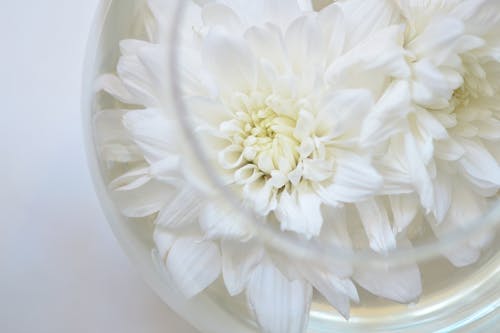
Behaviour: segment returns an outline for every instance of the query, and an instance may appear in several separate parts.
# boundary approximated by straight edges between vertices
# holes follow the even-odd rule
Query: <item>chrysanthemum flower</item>
[[[406,28],[404,45],[407,53],[406,58],[412,74],[408,79],[394,82],[393,87],[399,86],[400,94],[410,97],[409,106],[387,112],[376,112],[371,115],[363,135],[363,141],[374,146],[388,143],[388,153],[382,156],[382,171],[389,192],[400,193],[390,198],[392,205],[400,219],[395,221],[399,232],[415,219],[415,215],[424,215],[437,236],[441,237],[447,233],[479,218],[497,197],[500,181],[500,175],[498,142],[500,138],[500,109],[499,105],[500,71],[499,53],[500,41],[496,33],[500,27],[499,3],[494,1],[440,1],[398,0]],[[445,254],[458,267],[477,261],[481,249],[492,239],[491,235],[471,240],[459,249]]]

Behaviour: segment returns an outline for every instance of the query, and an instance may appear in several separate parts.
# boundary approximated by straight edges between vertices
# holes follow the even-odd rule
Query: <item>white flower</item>
[[[500,186],[499,152],[497,146],[500,139],[500,110],[499,105],[500,72],[499,53],[500,41],[494,32],[500,28],[499,2],[490,1],[464,1],[442,0],[435,1],[399,0],[398,4],[403,14],[403,20],[407,25],[404,44],[407,54],[407,61],[412,73],[408,79],[393,84],[386,94],[397,88],[400,96],[407,96],[411,99],[409,105],[401,105],[399,110],[389,109],[385,112],[373,113],[364,130],[364,141],[374,146],[389,143],[388,153],[382,156],[382,172],[386,181],[386,192],[397,196],[390,198],[393,209],[407,213],[394,221],[399,231],[405,230],[417,214],[424,214],[438,238],[474,220],[484,214],[491,200],[495,200]],[[445,255],[458,267],[477,261],[481,250],[492,237],[481,237]],[[400,197],[401,192],[419,194]]]

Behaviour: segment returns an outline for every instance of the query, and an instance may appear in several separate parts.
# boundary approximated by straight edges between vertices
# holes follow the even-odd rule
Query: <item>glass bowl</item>
[[[326,260],[346,261],[361,265],[390,265],[394,267],[404,267],[407,262],[414,261],[418,263],[422,273],[423,294],[418,302],[410,304],[399,304],[376,297],[366,292],[360,292],[361,303],[352,306],[351,316],[348,321],[338,314],[320,297],[315,296],[310,313],[310,320],[307,332],[315,333],[332,332],[495,332],[500,318],[500,262],[498,237],[475,264],[457,269],[441,256],[442,251],[451,251],[473,234],[496,233],[500,216],[500,209],[498,205],[480,220],[440,241],[428,240],[410,250],[400,250],[383,257],[362,251],[340,255],[334,251],[329,252],[324,247],[296,242],[257,225],[260,237],[280,250],[298,256]],[[88,159],[97,194],[112,229],[124,250],[145,279],[155,291],[168,305],[200,331],[206,333],[237,332],[258,332],[258,328],[247,307],[244,297],[229,297],[221,281],[217,281],[212,287],[193,299],[187,300],[177,289],[171,278],[152,258],[152,251],[155,247],[152,237],[154,228],[151,222],[128,219],[123,216],[114,201],[107,184],[115,177],[118,171],[103,160],[97,143],[99,134],[94,121],[94,116],[99,110],[116,106],[116,101],[95,92],[94,85],[100,74],[113,72],[120,55],[119,42],[125,38],[142,38],[141,10],[144,1],[130,0],[102,0],[89,38],[83,85],[83,119],[86,138]],[[187,123],[184,112],[180,114],[178,126],[183,127],[193,152],[203,162],[203,150]],[[176,13],[172,12],[172,28],[175,33],[175,24],[180,24]],[[231,194],[221,191],[220,197],[227,202],[231,202]],[[183,111],[182,101],[177,101],[179,110]],[[218,176],[209,174],[213,179]]]

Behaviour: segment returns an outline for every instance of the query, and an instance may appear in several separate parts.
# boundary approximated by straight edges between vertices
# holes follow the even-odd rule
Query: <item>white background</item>
[[[0,242],[0,333],[92,333],[96,332],[145,333],[191,333],[196,332],[171,312],[145,284],[119,248],[102,214],[91,184],[82,142],[80,107],[80,83],[86,39],[98,0],[34,0],[14,1],[0,0]]]

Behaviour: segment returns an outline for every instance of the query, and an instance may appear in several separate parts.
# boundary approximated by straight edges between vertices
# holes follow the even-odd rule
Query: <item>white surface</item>
[[[195,332],[167,308],[144,283],[119,248],[102,214],[94,193],[87,169],[82,141],[80,107],[80,81],[86,37],[98,1],[37,0],[7,1],[0,2],[0,95],[1,99],[0,144],[0,333],[49,333],[140,332],[191,333]]]

